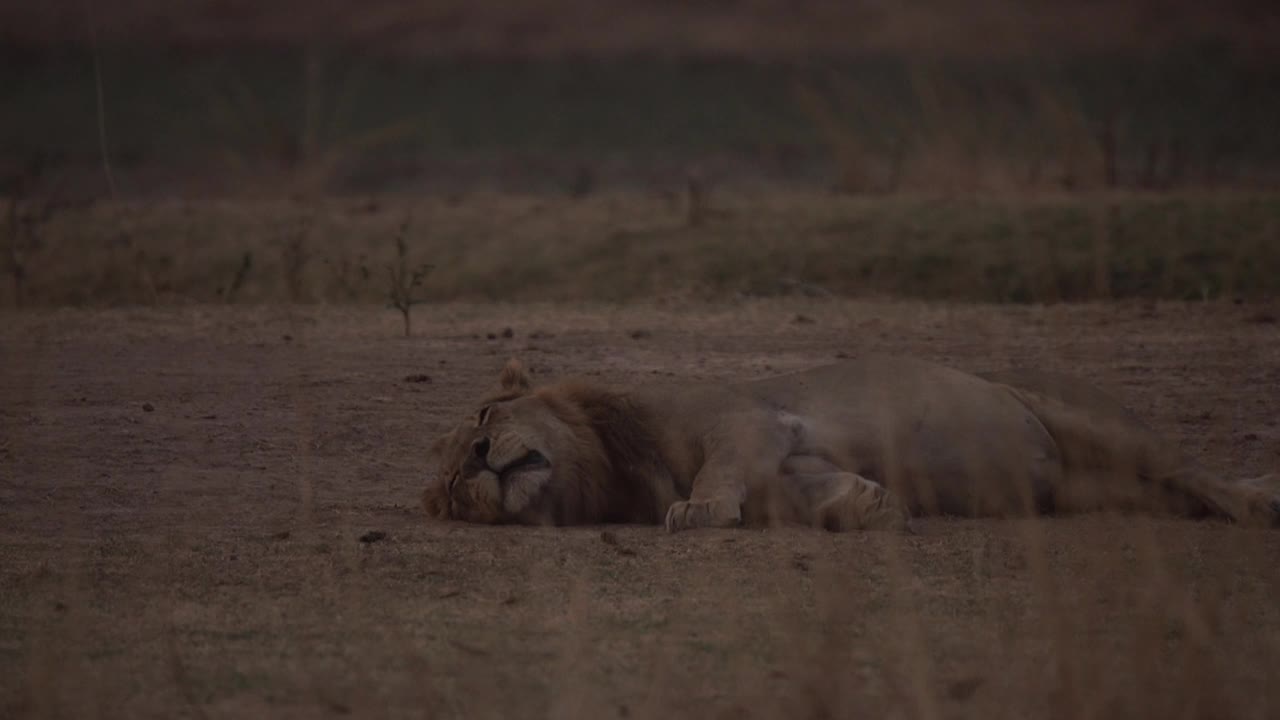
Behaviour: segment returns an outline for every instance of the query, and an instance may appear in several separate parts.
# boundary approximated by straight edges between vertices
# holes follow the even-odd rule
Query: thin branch
[[[99,146],[101,159],[108,188],[110,195],[113,200],[117,197],[116,186],[109,159],[105,113],[105,104],[101,68],[101,63],[96,18],[92,10],[93,0],[86,4],[89,20],[96,94],[96,106]]]

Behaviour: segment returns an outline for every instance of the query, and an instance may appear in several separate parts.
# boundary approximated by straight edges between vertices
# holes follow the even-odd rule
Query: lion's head
[[[473,414],[435,442],[430,449],[437,473],[429,481],[422,500],[425,509],[432,517],[490,524],[565,524],[595,521],[606,514],[605,486],[611,470],[605,450],[583,408],[557,389],[533,389],[522,365],[513,358],[501,371],[498,389],[481,400]]]

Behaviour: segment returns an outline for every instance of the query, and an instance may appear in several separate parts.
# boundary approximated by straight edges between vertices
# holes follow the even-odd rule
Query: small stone
[[[953,699],[959,701],[964,701],[970,699],[975,693],[985,682],[984,678],[975,676],[962,679],[951,683],[948,689],[948,695]]]
[[[636,554],[634,550],[622,545],[615,533],[606,530],[601,533],[601,538],[602,542],[615,548],[617,553],[624,556],[633,556]]]

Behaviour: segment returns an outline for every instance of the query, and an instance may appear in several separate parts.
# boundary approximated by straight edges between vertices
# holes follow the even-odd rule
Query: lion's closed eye
[[[477,417],[477,427],[482,426],[486,423],[489,418],[491,406],[486,405],[479,410]]]

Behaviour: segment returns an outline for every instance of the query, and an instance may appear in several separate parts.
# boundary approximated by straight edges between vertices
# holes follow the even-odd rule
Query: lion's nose
[[[490,447],[490,440],[485,436],[474,441],[472,445],[472,451],[476,458],[482,461],[486,460]]]

